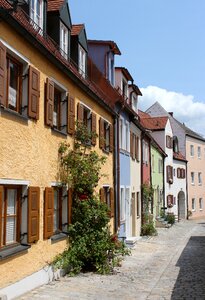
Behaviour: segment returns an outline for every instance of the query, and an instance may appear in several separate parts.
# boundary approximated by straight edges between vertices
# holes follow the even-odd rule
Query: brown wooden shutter
[[[3,186],[0,186],[0,247],[1,249],[2,240],[1,242],[2,230],[2,214],[3,200]]]
[[[78,122],[83,122],[83,116],[84,108],[83,104],[79,103],[78,102],[77,110],[77,114]]]
[[[39,240],[39,218],[40,198],[40,188],[38,187],[29,187],[28,190],[28,243],[32,243]]]
[[[133,134],[130,130],[130,155],[133,159]]]
[[[111,213],[111,217],[114,217],[114,207],[115,209],[114,202],[114,190],[111,186],[110,191],[110,205]]]
[[[6,83],[7,75],[6,58],[6,48],[0,41],[0,104],[4,106],[6,106]]]
[[[99,121],[99,147],[102,149],[104,149],[105,142],[104,135],[104,121],[101,117]]]
[[[166,166],[166,171],[167,183],[169,183],[169,166]]]
[[[177,168],[177,178],[181,178],[181,169],[179,168]]]
[[[40,89],[40,72],[31,66],[29,68],[29,80],[28,99],[28,116],[34,119],[38,120],[39,118],[39,107]]]
[[[136,143],[135,152],[137,153],[135,153],[137,161],[139,161],[139,138],[140,137],[136,136]]]
[[[99,195],[100,193],[100,200],[101,202],[105,202],[105,193],[104,188],[100,188]]]
[[[70,189],[68,189],[68,196],[67,200],[68,200],[67,204],[68,210],[68,224],[71,224],[72,222],[72,203],[73,191],[70,187]]]
[[[54,101],[54,85],[53,81],[52,81],[48,78],[47,77],[46,84],[46,91],[45,108],[45,124],[52,127],[53,125],[53,119]]]
[[[68,106],[68,122],[67,120],[68,124],[67,131],[69,134],[73,134],[75,130],[75,100],[73,96],[71,96],[69,97]]]
[[[53,188],[47,187],[46,189],[45,187],[44,204],[44,239],[46,239],[50,238],[53,234],[53,222],[54,204],[54,193]]]
[[[110,125],[109,128],[109,151],[112,152],[113,152],[114,139],[113,132],[113,125]]]
[[[91,122],[92,126],[92,134],[93,132],[94,136],[92,136],[92,141],[91,142],[94,147],[96,144],[96,135],[95,137],[96,133],[96,114],[92,112],[92,118]]]

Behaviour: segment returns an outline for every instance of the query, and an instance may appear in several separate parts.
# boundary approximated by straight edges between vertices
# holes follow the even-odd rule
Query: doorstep
[[[142,237],[140,236],[136,236],[134,237],[130,237],[126,238],[125,242],[128,247],[133,247],[137,242],[137,241],[141,240]]]

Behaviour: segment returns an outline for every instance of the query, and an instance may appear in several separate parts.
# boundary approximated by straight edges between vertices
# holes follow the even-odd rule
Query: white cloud
[[[169,112],[173,112],[175,117],[180,121],[185,123],[188,127],[200,134],[205,135],[205,103],[196,101],[192,95],[184,95],[184,94],[171,91],[154,86],[149,86],[145,88],[140,88],[143,95],[142,97],[139,97],[139,109],[145,110],[157,101]]]

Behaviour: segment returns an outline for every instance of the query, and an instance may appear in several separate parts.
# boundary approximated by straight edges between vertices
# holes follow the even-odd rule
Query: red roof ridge
[[[71,31],[71,35],[79,35],[83,28],[84,28],[84,24],[73,24],[72,27]]]

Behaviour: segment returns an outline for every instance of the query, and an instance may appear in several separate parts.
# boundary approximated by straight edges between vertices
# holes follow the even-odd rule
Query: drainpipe
[[[186,164],[186,198],[187,212],[187,221],[189,217],[188,216],[188,210],[189,212],[188,203],[188,184],[187,169],[187,161]]]
[[[115,145],[114,150],[114,171],[113,169],[114,177],[114,184],[116,193],[115,194],[115,227],[114,225],[115,232],[117,232],[119,228],[120,224],[120,200],[119,202],[120,196],[120,172],[119,153],[119,117],[115,117],[114,121],[114,125],[115,131],[114,129],[115,134],[114,145]]]
[[[141,227],[143,224],[143,191],[142,187],[143,181],[143,142],[144,134],[142,131],[141,138]]]
[[[163,209],[165,206],[165,168],[164,170],[165,164],[165,156],[163,159]]]

